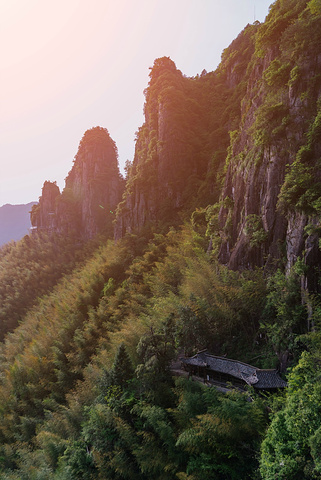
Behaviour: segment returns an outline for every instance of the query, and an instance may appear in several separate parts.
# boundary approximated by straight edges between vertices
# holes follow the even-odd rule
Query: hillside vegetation
[[[145,121],[137,133],[135,159],[127,167],[126,187],[119,173],[116,147],[105,128],[95,127],[84,134],[64,191],[46,181],[39,203],[32,211],[35,233],[0,249],[0,439],[0,480],[228,480],[321,479],[321,364],[320,224],[320,63],[321,1],[276,0],[264,24],[248,25],[224,52],[218,70],[187,79],[166,56],[155,61],[146,90]],[[289,384],[285,391],[270,395],[258,395],[253,390],[220,392],[201,383],[174,376],[171,366],[180,354],[191,355],[203,349],[263,368],[277,368]]]

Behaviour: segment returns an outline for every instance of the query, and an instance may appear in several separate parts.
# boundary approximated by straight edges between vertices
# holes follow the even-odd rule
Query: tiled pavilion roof
[[[210,354],[206,351],[202,351],[191,357],[182,359],[182,362],[187,365],[200,367],[204,367],[210,370],[221,373],[231,375],[231,376],[241,380],[257,389],[267,389],[284,388],[287,384],[278,374],[276,370],[272,369],[260,369],[236,360],[228,359],[224,357],[215,356]]]

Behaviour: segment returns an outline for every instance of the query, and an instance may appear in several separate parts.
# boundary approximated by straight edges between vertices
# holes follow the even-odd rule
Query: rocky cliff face
[[[96,127],[84,133],[73,166],[66,179],[66,184],[62,194],[55,183],[45,182],[39,202],[33,211],[31,216],[32,224],[39,229],[44,229],[64,233],[69,233],[73,232],[85,239],[89,239],[102,232],[111,233],[116,208],[121,198],[124,182],[119,172],[117,157],[117,149],[107,130],[100,127]]]
[[[77,206],[79,218],[83,235],[88,239],[107,229],[111,231],[116,208],[121,199],[124,185],[124,182],[119,172],[116,145],[110,137],[106,129],[97,127],[86,132],[80,144],[73,167],[66,179],[65,194],[71,196],[74,203]]]
[[[46,230],[51,231],[57,228],[57,201],[61,194],[59,188],[55,182],[45,181],[42,190],[42,194],[39,199],[39,203],[33,206],[31,212],[31,222],[33,227],[40,230]]]
[[[219,175],[222,171],[229,141],[228,131],[239,121],[241,99],[244,92],[245,82],[239,80],[246,78],[246,68],[254,48],[253,39],[257,26],[248,26],[224,53],[221,67],[215,72],[208,73],[204,72],[199,76],[192,78],[184,77],[170,58],[164,57],[156,60],[150,74],[150,81],[146,91],[145,122],[138,132],[136,144],[135,156],[130,172],[123,202],[119,205],[116,228],[116,238],[134,230],[139,230],[148,224],[159,225],[174,224],[188,218],[196,206],[205,206],[218,200],[220,188]]]
[[[274,2],[264,24],[249,25],[223,53],[221,64],[215,72],[191,79],[184,77],[168,57],[158,59],[151,70],[149,86],[146,90],[145,123],[138,132],[135,155],[123,201],[119,206],[116,225],[116,238],[128,231],[139,230],[148,223],[154,224],[182,222],[195,208],[218,202],[219,213],[218,224],[221,241],[219,260],[233,269],[284,265],[288,271],[300,257],[314,269],[320,260],[319,242],[321,206],[320,140],[321,136],[321,27],[321,7],[317,1],[286,0]],[[225,178],[222,190],[219,182]]]
[[[246,94],[242,102],[242,118],[239,128],[234,132],[229,154],[227,172],[223,191],[220,218],[222,242],[219,259],[233,268],[244,268],[275,264],[285,256],[288,270],[301,255],[308,262],[312,262],[314,266],[319,262],[320,257],[315,226],[319,225],[318,216],[319,183],[317,166],[320,156],[320,107],[321,81],[319,72],[321,67],[320,44],[320,15],[310,9],[306,1],[275,2],[264,25],[260,26],[256,39],[256,51],[249,66],[250,71]]]
[[[86,132],[78,150],[74,165],[66,180],[66,187],[60,195],[58,187],[46,182],[41,200],[33,212],[33,224],[38,227],[63,231],[75,230],[88,239],[111,226],[117,204],[115,237],[119,238],[127,232],[139,231],[151,225],[156,229],[182,223],[197,208],[200,219],[201,209],[211,205],[204,218],[210,219],[213,242],[220,236],[219,260],[234,269],[285,266],[288,272],[300,256],[312,272],[321,261],[319,248],[321,205],[321,7],[316,0],[282,0],[274,3],[264,24],[248,25],[223,53],[221,63],[216,71],[191,78],[184,77],[169,57],[157,58],[151,70],[144,109],[145,121],[137,134],[134,160],[128,169],[127,185],[121,202],[122,182],[118,170],[116,148],[107,131],[98,127]],[[304,281],[313,286],[315,276],[309,274]]]

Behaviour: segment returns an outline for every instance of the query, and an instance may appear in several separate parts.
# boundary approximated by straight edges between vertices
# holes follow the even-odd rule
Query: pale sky
[[[208,72],[215,70],[220,61],[221,53],[247,24],[255,20],[264,21],[272,0],[0,0],[0,206],[7,203],[16,204],[38,200],[44,180],[56,181],[62,189],[80,141],[86,130],[98,125],[107,129],[117,145],[121,170],[127,159],[133,160],[135,133],[143,122],[144,89],[148,86],[149,70],[157,57],[169,56],[184,75],[195,76],[205,68]]]

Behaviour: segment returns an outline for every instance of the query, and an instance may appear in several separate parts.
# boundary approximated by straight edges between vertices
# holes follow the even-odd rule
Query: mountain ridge
[[[220,261],[233,269],[261,267],[274,268],[282,261],[281,244],[285,244],[286,266],[288,271],[302,255],[311,272],[320,260],[316,231],[319,227],[317,216],[319,210],[311,205],[305,211],[290,204],[288,190],[299,187],[286,186],[294,182],[288,167],[293,164],[293,171],[308,169],[299,158],[303,149],[309,150],[310,161],[318,156],[318,103],[321,87],[318,71],[321,64],[318,48],[320,34],[316,27],[310,34],[310,24],[319,21],[309,1],[289,2],[293,9],[278,2],[272,6],[265,22],[247,26],[223,53],[221,63],[215,71],[191,77],[184,76],[169,57],[157,58],[150,70],[150,79],[146,89],[144,109],[145,121],[137,133],[134,160],[128,165],[126,184],[120,180],[118,165],[110,178],[116,178],[114,187],[94,169],[88,178],[83,169],[90,171],[91,160],[104,165],[96,149],[94,132],[104,132],[101,127],[92,128],[91,152],[81,153],[81,145],[74,165],[66,180],[65,191],[55,201],[57,205],[37,219],[35,206],[32,216],[33,225],[43,229],[46,225],[57,231],[74,227],[85,237],[91,238],[105,227],[112,231],[116,240],[129,233],[139,232],[143,229],[162,230],[189,220],[195,209],[204,209],[203,216],[207,218],[207,233],[211,232],[211,222],[216,225],[216,231],[212,232]],[[319,200],[316,181],[310,194],[315,206]],[[97,198],[92,187],[100,176],[100,192]],[[317,282],[310,273],[307,282],[315,289]],[[274,40],[275,29],[279,32],[280,44]],[[104,197],[113,191],[113,200],[105,201]],[[315,231],[305,239],[308,228]],[[314,179],[319,178],[316,165]],[[296,35],[292,43],[292,32]]]
[[[31,227],[30,213],[31,209],[37,202],[30,202],[26,204],[19,204],[13,205],[8,203],[0,207],[0,246],[1,246],[11,241],[16,241],[20,240],[23,236],[28,234]]]

